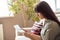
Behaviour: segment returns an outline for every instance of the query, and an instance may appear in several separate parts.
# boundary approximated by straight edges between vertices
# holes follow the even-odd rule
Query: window
[[[55,0],[56,11],[58,11],[59,13],[60,9],[60,0]]]
[[[12,13],[10,13],[9,9],[8,9],[8,0],[2,0],[0,1],[0,19],[1,17],[9,17],[9,16],[13,16],[13,14]],[[10,14],[11,14],[11,15]]]
[[[51,7],[54,12],[56,11],[55,6],[55,0],[39,0],[42,1],[46,1]],[[53,6],[52,7],[52,5],[53,5]]]

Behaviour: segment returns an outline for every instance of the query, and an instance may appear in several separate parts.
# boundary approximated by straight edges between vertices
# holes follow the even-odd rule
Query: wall
[[[15,40],[15,31],[13,27],[13,25],[17,24],[21,26],[22,28],[24,25],[22,15],[20,13],[14,16],[15,17],[10,17],[0,18],[0,23],[4,24],[3,25],[4,38],[4,40]],[[31,20],[29,24],[29,21],[27,21],[27,25],[25,26],[32,26],[33,22]],[[26,20],[27,20],[27,19],[26,18]]]

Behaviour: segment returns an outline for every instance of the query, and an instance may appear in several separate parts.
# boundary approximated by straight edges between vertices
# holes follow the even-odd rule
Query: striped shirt
[[[31,32],[37,35],[40,35],[40,32],[44,24],[45,20],[46,19],[41,19],[39,22],[35,21],[35,23],[33,25]]]

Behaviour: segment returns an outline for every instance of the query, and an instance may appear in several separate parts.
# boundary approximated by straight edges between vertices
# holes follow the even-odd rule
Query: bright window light
[[[46,1],[50,6],[54,12],[56,11],[55,6],[55,0],[39,0],[42,1]]]
[[[59,10],[60,8],[60,0],[56,0],[56,5]]]
[[[8,1],[6,0],[1,0],[0,3],[0,19],[1,17],[5,17],[14,16],[9,14],[11,14],[8,8]]]

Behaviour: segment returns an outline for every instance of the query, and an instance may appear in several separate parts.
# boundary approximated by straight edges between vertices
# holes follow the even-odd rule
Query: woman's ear
[[[37,16],[40,16],[40,13],[37,13]]]
[[[41,17],[40,13],[37,13],[38,17],[40,18]]]
[[[43,13],[38,13],[38,17],[42,19],[45,17],[41,14]]]

